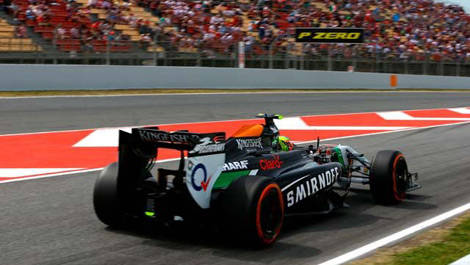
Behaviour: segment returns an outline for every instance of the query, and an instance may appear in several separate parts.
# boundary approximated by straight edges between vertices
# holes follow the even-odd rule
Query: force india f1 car
[[[99,220],[112,227],[122,227],[136,220],[150,220],[164,224],[175,222],[195,222],[199,224],[207,222],[227,228],[240,239],[261,246],[273,244],[280,233],[284,218],[293,215],[327,213],[344,206],[344,201],[352,183],[369,184],[374,202],[382,204],[392,204],[402,202],[406,193],[421,187],[415,183],[418,173],[409,173],[406,160],[399,151],[387,150],[378,152],[372,162],[349,146],[341,145],[320,145],[304,147],[296,146],[290,151],[280,151],[271,143],[280,133],[274,122],[280,116],[262,114],[266,124],[243,126],[231,137],[226,140],[224,132],[206,133],[191,133],[187,131],[166,132],[154,127],[134,128],[131,133],[119,131],[119,161],[106,167],[97,179],[94,190],[94,208]],[[180,154],[178,169],[153,168],[160,148],[177,150]]]

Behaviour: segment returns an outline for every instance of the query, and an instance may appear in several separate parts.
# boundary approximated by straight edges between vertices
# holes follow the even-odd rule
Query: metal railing
[[[49,46],[40,46],[28,39],[0,38],[0,63],[35,63],[58,64],[93,64],[116,65],[143,65],[176,66],[225,67],[238,67],[238,56],[237,43],[225,44],[214,47],[201,44],[197,47],[191,46],[184,46],[166,41],[161,41],[156,34],[151,42],[145,42],[122,40],[98,40],[85,41],[78,39],[59,39],[54,35]],[[380,50],[372,51],[366,46],[330,45],[308,45],[287,41],[279,45],[275,42],[265,45],[254,43],[245,45],[245,68],[256,68],[343,71],[368,72],[431,75],[460,76],[470,76],[470,58],[449,58],[443,57],[430,51],[418,51],[414,53],[391,53]]]
[[[41,47],[37,45],[34,44],[32,40],[28,38],[0,37],[0,53],[15,52],[39,52],[41,51]]]

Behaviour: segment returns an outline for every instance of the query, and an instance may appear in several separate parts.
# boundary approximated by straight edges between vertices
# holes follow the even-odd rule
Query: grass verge
[[[419,265],[423,264],[430,265],[439,265],[448,264],[464,256],[470,254],[470,211],[442,225],[394,246],[379,249],[375,254],[369,257],[351,262],[350,265],[363,265],[367,264],[384,265]]]

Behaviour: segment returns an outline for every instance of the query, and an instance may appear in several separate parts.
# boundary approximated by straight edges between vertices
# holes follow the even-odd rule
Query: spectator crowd
[[[318,0],[314,1],[300,0],[233,0],[229,1],[205,0],[91,0],[85,5],[78,4],[73,0],[14,0],[9,7],[10,13],[17,17],[19,10],[18,1],[27,1],[28,5],[25,14],[27,20],[34,20],[37,25],[44,25],[53,19],[56,13],[51,11],[53,6],[64,4],[67,15],[66,21],[77,22],[71,26],[58,25],[56,31],[59,38],[80,38],[86,40],[126,40],[130,38],[114,28],[117,24],[127,24],[139,31],[141,37],[140,44],[149,44],[155,39],[164,44],[166,50],[199,52],[210,55],[232,53],[238,42],[244,41],[247,56],[275,53],[294,53],[309,56],[328,55],[342,57],[360,56],[364,57],[406,60],[470,60],[470,15],[465,13],[462,7],[455,5],[448,5],[430,0]],[[294,42],[293,35],[295,27],[325,27],[364,28],[366,44],[354,46],[346,44],[300,44]],[[141,18],[129,12],[130,6],[141,6],[158,18],[158,22],[152,22]],[[107,19],[98,19],[90,14],[90,9],[105,9]]]
[[[327,0],[309,1],[301,0],[209,1],[159,0],[137,0],[137,4],[151,10],[154,15],[160,17],[160,22],[157,32],[166,27],[172,27],[172,31],[164,32],[164,37],[171,42],[173,47],[193,47],[203,52],[226,52],[233,48],[237,42],[244,41],[247,54],[269,54],[272,48],[274,53],[292,51],[299,47],[292,38],[294,27],[326,27],[365,28],[366,44],[355,47],[347,45],[307,44],[301,47],[303,54],[313,56],[325,54],[348,57],[356,55],[363,57],[372,57],[421,60],[430,59],[435,61],[448,60],[470,60],[470,15],[465,13],[462,7],[455,5],[447,5],[429,0]]]

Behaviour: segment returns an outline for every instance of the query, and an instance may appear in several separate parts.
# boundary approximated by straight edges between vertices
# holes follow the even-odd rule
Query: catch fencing
[[[50,42],[35,44],[29,39],[22,39],[0,38],[0,63],[59,64],[123,65],[185,66],[212,67],[239,67],[238,50],[236,43],[218,43],[208,47],[202,46],[197,48],[190,44],[176,47],[171,42],[161,41],[157,36],[152,40],[148,41],[114,40],[94,40],[87,42],[80,39],[61,39],[52,34]],[[296,43],[292,37],[281,43],[274,41],[265,45],[257,42],[245,44],[245,59],[244,63],[246,68],[285,69],[334,71],[343,71],[450,76],[470,76],[470,57],[454,58],[442,56],[431,51],[416,50],[397,54],[365,44],[358,45],[338,44],[320,44]]]

